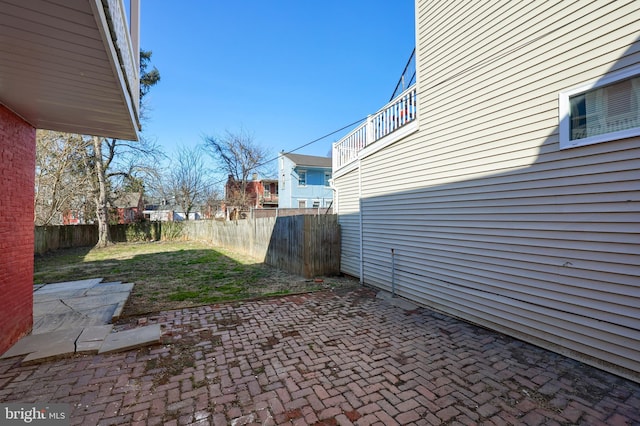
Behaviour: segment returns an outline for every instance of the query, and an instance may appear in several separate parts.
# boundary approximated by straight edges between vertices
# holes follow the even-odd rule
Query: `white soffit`
[[[37,128],[82,134],[113,137],[126,140],[137,140],[138,118],[121,71],[119,61],[111,43],[110,34],[100,0],[0,0],[0,102]]]

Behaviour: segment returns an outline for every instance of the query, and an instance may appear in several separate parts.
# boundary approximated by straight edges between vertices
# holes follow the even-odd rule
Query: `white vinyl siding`
[[[468,3],[417,1],[418,133],[360,160],[360,168],[336,180],[341,208],[346,204],[357,212],[356,178],[360,173],[364,283],[389,290],[391,285],[391,248],[395,251],[395,281],[397,294],[434,308],[498,330],[638,380],[640,373],[640,138],[630,138],[565,150],[559,148],[558,92],[640,63],[639,2],[565,1],[523,3],[482,1]],[[344,219],[352,233],[343,231],[343,247],[357,247],[358,227]]]
[[[341,272],[356,277],[360,277],[360,243],[359,188],[359,180],[358,171],[356,170],[336,178],[336,185],[341,189],[337,192],[336,209],[341,232]]]

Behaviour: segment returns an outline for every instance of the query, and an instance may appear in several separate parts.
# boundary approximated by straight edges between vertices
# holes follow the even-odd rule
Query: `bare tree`
[[[50,204],[54,206],[54,210],[59,209],[58,204],[69,203],[62,197],[63,177],[72,173],[86,178],[83,183],[87,189],[75,193],[76,197],[90,198],[94,204],[99,230],[99,239],[97,247],[103,247],[112,243],[109,233],[109,202],[115,191],[156,173],[155,169],[162,152],[154,142],[141,138],[140,142],[133,142],[94,136],[84,136],[59,133],[57,137],[64,141],[61,146],[70,147],[71,151],[54,157],[49,156],[56,164],[57,170],[64,170],[57,174],[48,172],[56,168],[44,163],[46,155],[42,155],[43,162],[38,164],[36,171],[37,185],[41,184],[42,189],[35,188],[42,196],[36,199],[36,209],[39,204],[42,215],[40,220],[44,222],[48,220],[44,208]],[[148,70],[152,53],[148,51],[141,51],[140,74],[140,87],[141,109],[144,105],[143,98],[160,79],[160,75],[157,69]],[[83,172],[75,172],[78,168],[83,168]]]
[[[92,180],[93,188],[93,196],[96,203],[96,216],[98,221],[99,239],[96,247],[104,247],[112,243],[108,225],[109,211],[110,179],[114,181],[118,178],[124,179],[136,177],[130,163],[128,168],[120,168],[116,171],[112,166],[117,159],[122,163],[122,158],[141,158],[140,154],[144,154],[145,158],[160,156],[160,151],[156,146],[143,139],[137,144],[132,142],[93,136],[84,151],[84,163],[94,176]],[[160,75],[157,69],[147,70],[153,52],[141,50],[140,55],[140,93],[141,105],[144,105],[143,100],[150,89],[160,81]],[[142,110],[141,117],[145,116]],[[140,164],[137,160],[134,164]]]
[[[96,247],[105,247],[112,244],[109,228],[109,212],[107,178],[105,171],[108,166],[109,162],[103,158],[102,145],[104,138],[93,136],[83,151],[83,160],[87,171],[91,172],[92,178],[90,181],[92,189],[92,194],[96,209],[96,216],[98,224],[99,238]]]
[[[139,142],[132,142],[93,136],[87,139],[82,153],[83,163],[88,174],[92,177],[90,180],[91,190],[90,194],[96,207],[96,215],[99,231],[99,238],[96,247],[104,247],[112,244],[109,228],[109,211],[110,201],[121,191],[130,184],[139,182],[143,178],[157,174],[157,163],[164,155],[156,144],[142,138]]]
[[[249,198],[246,193],[249,176],[253,173],[258,173],[262,171],[268,157],[268,151],[256,143],[253,136],[245,131],[234,133],[228,131],[221,137],[205,136],[205,147],[220,169],[228,175],[229,179],[225,196],[227,203],[243,209],[247,207]]]
[[[84,213],[89,182],[89,177],[82,165],[81,153],[86,143],[81,136],[52,131],[38,130],[36,140],[37,147],[36,154],[35,197],[34,201],[35,225],[62,225],[63,214],[70,211],[80,211]]]
[[[187,220],[195,206],[205,204],[211,195],[211,174],[204,160],[202,148],[198,147],[191,149],[182,146],[178,151],[178,155],[170,166],[170,171],[167,177],[165,188],[166,197],[175,199],[176,204],[182,208]]]

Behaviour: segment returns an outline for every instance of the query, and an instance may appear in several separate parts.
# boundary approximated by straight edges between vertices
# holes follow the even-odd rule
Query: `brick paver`
[[[405,311],[376,298],[371,290],[359,289],[341,294],[326,292],[165,312],[147,318],[147,322],[163,325],[165,344],[112,355],[81,356],[29,366],[20,365],[16,359],[0,361],[0,402],[53,402],[70,404],[72,425],[188,425],[382,425],[481,424],[492,425],[519,424],[606,424],[625,425],[640,424],[640,385],[511,338],[423,309]]]

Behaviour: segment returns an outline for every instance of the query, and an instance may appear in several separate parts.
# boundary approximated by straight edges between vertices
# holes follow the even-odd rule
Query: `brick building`
[[[0,291],[3,295],[3,307],[0,311],[0,353],[4,352],[20,338],[31,331],[33,310],[34,200],[36,137],[37,128],[80,134],[111,137],[127,140],[137,140],[139,127],[139,0],[130,0],[129,20],[122,0],[95,1],[85,0],[68,0],[63,3],[53,3],[42,0],[32,0],[22,3],[0,0],[0,19],[11,24],[3,27],[2,53],[0,57],[0,207],[0,249],[4,255],[0,260]]]

